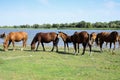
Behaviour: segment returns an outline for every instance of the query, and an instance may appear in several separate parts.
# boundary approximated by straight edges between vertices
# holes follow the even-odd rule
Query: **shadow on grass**
[[[2,49],[0,49],[0,51],[5,51]]]
[[[59,51],[56,53],[60,54],[71,55],[75,55],[73,53],[61,51]]]
[[[92,52],[101,53],[103,53],[99,50],[92,50]]]

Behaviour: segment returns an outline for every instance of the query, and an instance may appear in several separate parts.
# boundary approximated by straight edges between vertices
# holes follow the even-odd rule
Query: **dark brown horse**
[[[84,55],[87,45],[89,45],[90,51],[91,53],[91,44],[89,42],[89,34],[85,31],[81,31],[83,32],[76,32],[71,36],[71,40],[72,40],[74,46],[75,54],[76,55],[77,50],[78,47],[78,54],[79,52],[79,44],[82,43],[83,49],[82,55]],[[77,44],[77,48],[76,47]]]
[[[61,37],[64,43],[64,52],[66,52],[66,46],[67,44],[68,51],[69,53],[69,47],[68,43],[71,43],[71,36],[69,36],[65,33],[61,32],[59,32],[58,36]]]
[[[55,46],[56,46],[56,51],[58,51],[58,45],[57,47],[59,39],[58,36],[58,34],[54,32],[50,32],[46,33],[40,32],[41,33],[37,33],[33,39],[31,43],[31,50],[34,50],[35,49],[35,45],[37,41],[38,42],[36,50],[38,50],[39,45],[41,42],[43,49],[44,52],[45,50],[43,42],[44,43],[48,43],[52,41],[53,43],[53,47],[51,51],[53,51]]]
[[[5,36],[5,32],[2,34],[0,34],[0,38],[5,38],[6,34]]]
[[[4,42],[3,45],[5,51],[9,49],[8,48],[12,41],[13,46],[13,50],[15,50],[15,46],[14,42],[18,42],[23,41],[23,48],[21,49],[22,51],[25,46],[26,48],[26,43],[28,38],[28,34],[25,32],[10,32],[6,37]]]
[[[113,50],[115,50],[116,46],[116,41],[118,41],[118,32],[114,31],[110,33],[106,32],[102,32],[97,34],[96,41],[97,45],[100,44],[100,49],[102,52],[102,46],[104,42],[108,43],[109,41],[110,45],[110,50],[113,42],[114,43],[114,47]]]

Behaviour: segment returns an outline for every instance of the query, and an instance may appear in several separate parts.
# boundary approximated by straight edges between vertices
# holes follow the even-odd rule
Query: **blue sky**
[[[87,22],[107,22],[115,20],[120,20],[120,0],[0,0],[0,24],[1,26],[8,25],[16,25],[31,24],[29,25],[36,24],[40,24],[51,23],[49,24],[58,23],[64,23],[79,22],[83,20]]]

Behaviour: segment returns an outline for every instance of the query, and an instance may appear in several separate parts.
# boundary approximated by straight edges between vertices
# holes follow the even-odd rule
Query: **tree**
[[[39,28],[39,24],[35,24],[31,27],[34,28]]]

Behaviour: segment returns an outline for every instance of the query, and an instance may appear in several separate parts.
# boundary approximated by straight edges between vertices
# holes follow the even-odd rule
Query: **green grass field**
[[[89,51],[88,47],[87,50],[84,56],[81,56],[82,51],[80,48],[80,54],[76,55],[78,56],[73,55],[73,48],[71,48],[69,53],[63,53],[64,49],[63,48],[59,48],[59,52],[58,53],[54,51],[55,52],[50,52],[51,47],[47,47],[46,52],[42,51],[41,46],[39,47],[39,51],[33,52],[34,51],[30,51],[30,47],[28,47],[24,50],[26,51],[20,51],[20,50],[17,46],[17,50],[16,51],[12,51],[10,47],[10,50],[5,52],[2,50],[3,48],[4,47],[0,46],[0,80],[120,80],[120,49],[115,49],[117,50],[113,53],[108,50],[109,49],[104,49],[104,52],[100,53],[99,50],[99,48],[93,48],[94,51],[91,56],[88,55]]]

